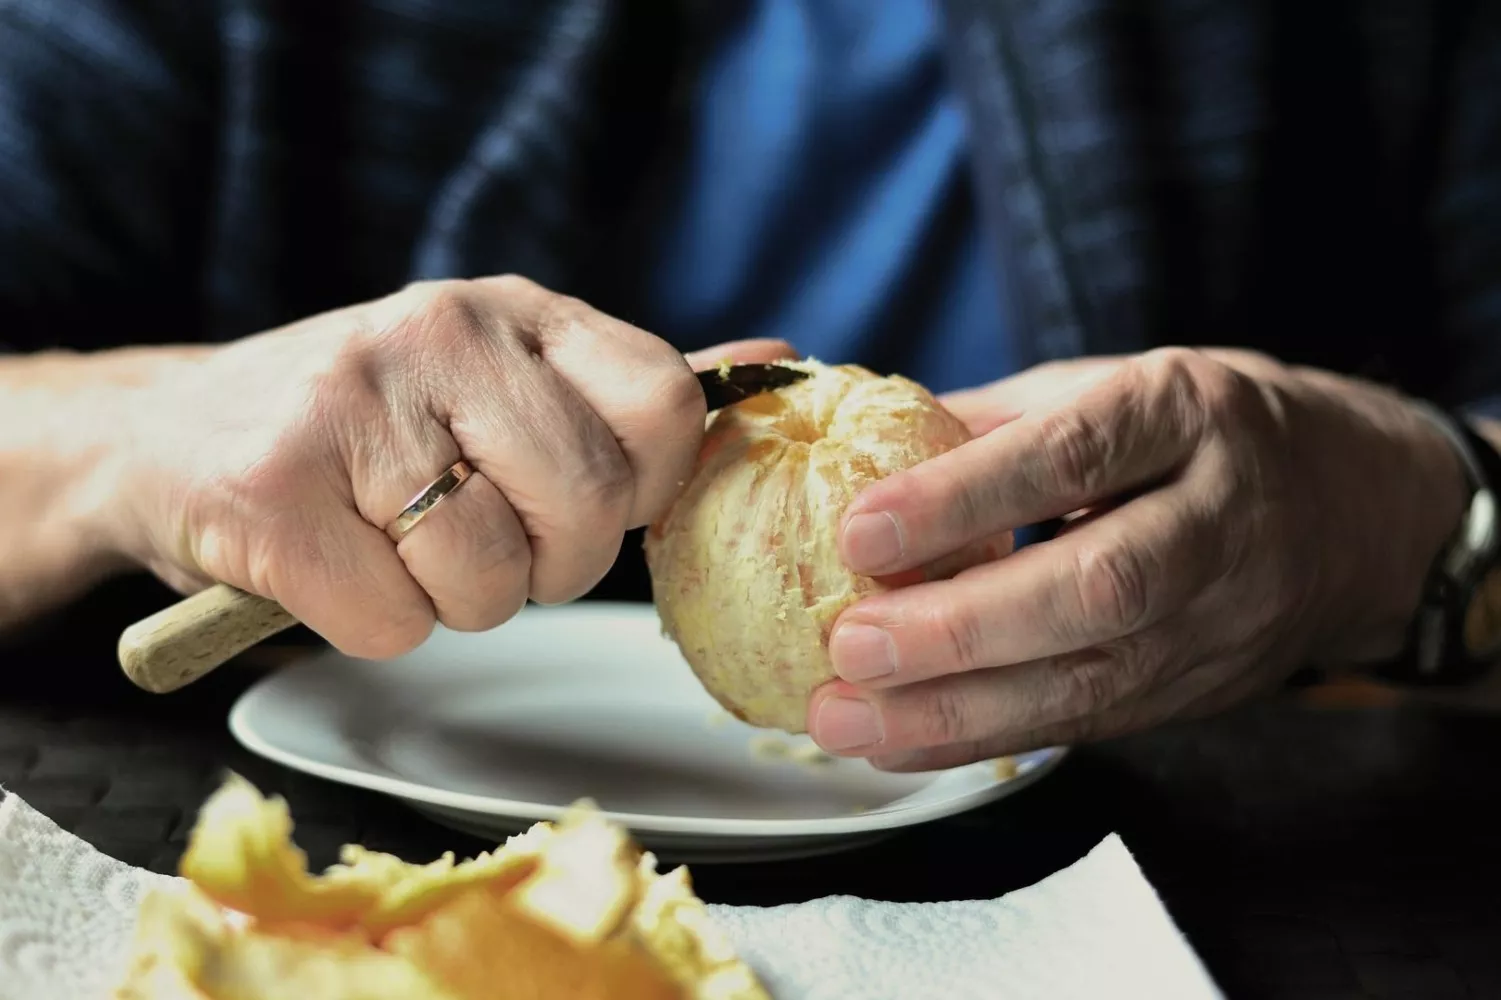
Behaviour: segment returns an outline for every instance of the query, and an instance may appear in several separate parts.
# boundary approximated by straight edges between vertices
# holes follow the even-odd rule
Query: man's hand
[[[1211,712],[1278,682],[1302,663],[1349,664],[1393,654],[1400,648],[1430,564],[1459,518],[1465,494],[1460,466],[1442,435],[1396,394],[1354,380],[1287,367],[1246,352],[1165,349],[1137,357],[1054,364],[944,401],[980,435],[972,443],[870,487],[851,505],[842,523],[841,553],[854,571],[881,576],[921,567],[977,539],[1061,516],[1071,518],[1059,537],[957,575],[871,597],[844,612],[830,638],[831,657],[841,678],[814,693],[809,730],[825,749],[899,770],[934,768],[1055,744],[1107,738],[1181,716]]]
[[[508,619],[527,601],[563,602],[590,590],[615,560],[624,532],[657,516],[689,473],[703,432],[705,401],[691,369],[721,360],[765,360],[789,354],[785,345],[752,341],[688,359],[656,337],[518,277],[421,283],[381,300],[325,314],[220,348],[191,352],[156,370],[136,352],[139,375],[117,391],[107,421],[118,428],[110,454],[101,523],[86,533],[186,592],[218,580],[275,600],[346,654],[384,659],[416,647],[438,621],[456,630],[486,630]],[[476,473],[398,543],[383,530],[420,490],[461,457]]]

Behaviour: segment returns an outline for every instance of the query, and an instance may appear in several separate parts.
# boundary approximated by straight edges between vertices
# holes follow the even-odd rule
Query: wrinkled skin
[[[457,630],[487,630],[509,619],[528,599],[555,604],[584,594],[609,570],[627,530],[648,523],[670,502],[692,465],[702,434],[706,406],[692,367],[785,356],[785,345],[751,341],[688,359],[659,339],[520,277],[420,283],[383,299],[342,309],[158,366],[132,388],[126,439],[114,463],[106,544],[186,592],[218,580],[273,599],[346,654],[377,659],[399,655],[422,643],[437,621]],[[397,544],[383,530],[420,490],[461,457],[477,472]]]
[[[1441,435],[1407,401],[1385,389],[1326,373],[1290,368],[1246,352],[1165,349],[1138,356],[1053,364],[943,400],[979,436],[969,444],[877,483],[855,498],[841,526],[841,554],[851,569],[873,575],[920,566],[979,537],[1074,514],[1061,536],[955,577],[873,596],[843,612],[830,638],[830,654],[840,678],[814,693],[808,730],[825,749],[895,770],[931,769],[1050,745],[1108,738],[1177,718],[1213,712],[1277,684],[1302,664],[1351,665],[1398,652],[1430,565],[1459,518],[1465,494],[1459,463]]]

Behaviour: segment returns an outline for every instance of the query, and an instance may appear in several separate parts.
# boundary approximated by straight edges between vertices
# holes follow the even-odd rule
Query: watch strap
[[[1418,408],[1449,441],[1463,468],[1471,492],[1460,524],[1444,547],[1430,571],[1403,655],[1392,661],[1375,666],[1368,672],[1380,679],[1409,686],[1456,686],[1466,684],[1489,672],[1493,664],[1470,654],[1465,641],[1465,621],[1469,601],[1483,575],[1494,568],[1501,553],[1501,541],[1496,535],[1495,499],[1501,488],[1501,454],[1462,416],[1419,401]]]

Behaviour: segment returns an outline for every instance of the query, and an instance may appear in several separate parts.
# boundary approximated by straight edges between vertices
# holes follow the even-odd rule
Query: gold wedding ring
[[[405,508],[386,528],[386,533],[397,543],[408,533],[434,508],[461,486],[473,473],[472,467],[462,459],[452,465],[415,496]]]

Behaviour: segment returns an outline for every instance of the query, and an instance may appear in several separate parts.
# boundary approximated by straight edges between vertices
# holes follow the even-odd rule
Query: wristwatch
[[[1419,407],[1449,439],[1462,463],[1470,493],[1461,523],[1432,565],[1403,655],[1370,669],[1375,678],[1391,684],[1426,687],[1461,686],[1481,678],[1501,661],[1501,453],[1462,415],[1419,402]]]

